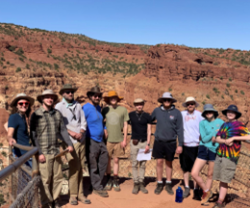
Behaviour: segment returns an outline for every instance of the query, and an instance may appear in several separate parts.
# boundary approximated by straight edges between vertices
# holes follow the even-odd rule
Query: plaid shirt
[[[60,112],[54,109],[50,110],[52,111],[47,111],[41,106],[40,108],[33,113],[31,117],[30,126],[31,138],[34,144],[38,147],[39,151],[39,154],[53,154],[55,155],[59,153],[59,147],[58,138],[62,138],[63,141],[69,146],[73,146],[71,142],[61,114]]]

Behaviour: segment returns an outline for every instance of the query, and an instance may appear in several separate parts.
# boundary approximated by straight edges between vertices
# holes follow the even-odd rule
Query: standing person
[[[149,152],[150,141],[151,137],[151,118],[149,114],[143,111],[143,109],[145,102],[142,98],[138,98],[134,100],[135,111],[129,113],[129,116],[132,129],[132,134],[130,144],[130,148],[132,164],[132,172],[134,183],[134,187],[132,193],[137,194],[141,189],[141,192],[147,194],[148,192],[144,185],[144,178],[146,165],[146,161],[137,161],[137,156],[139,149],[145,149],[145,153]],[[139,174],[138,176],[138,172],[139,170]]]
[[[16,143],[19,144],[26,146],[31,146],[28,131],[28,126],[26,120],[26,119],[29,120],[29,116],[31,112],[31,107],[34,103],[34,99],[28,96],[24,93],[19,93],[13,100],[9,106],[13,109],[12,110],[11,114],[8,120],[8,142],[10,146],[14,146],[12,145]],[[19,149],[15,147],[13,149],[13,153],[14,157],[20,157],[26,153],[27,151]],[[32,158],[25,163],[25,164],[31,168],[32,166]]]
[[[204,106],[204,110],[202,114],[202,115],[205,119],[200,122],[199,127],[201,138],[199,145],[198,155],[193,166],[191,175],[203,191],[202,200],[201,204],[204,205],[208,205],[207,203],[209,199],[212,195],[212,192],[210,191],[212,184],[212,180],[214,167],[214,163],[216,156],[216,151],[219,145],[218,143],[213,143],[212,140],[216,135],[221,126],[221,125],[225,122],[218,118],[218,112],[214,109],[212,104],[207,104],[205,105]],[[208,163],[208,170],[206,183],[205,184],[203,180],[199,175],[200,171],[202,170],[206,163]]]
[[[87,144],[87,157],[89,165],[89,170],[91,182],[93,188],[93,192],[98,195],[102,197],[109,197],[108,193],[104,189],[102,185],[102,181],[104,177],[107,168],[108,160],[108,154],[106,146],[103,139],[104,135],[103,117],[101,113],[101,108],[99,105],[101,98],[102,100],[102,95],[101,91],[99,87],[93,87],[87,92],[87,96],[89,99],[89,103],[85,104],[82,108],[85,114],[87,122],[86,142]]]
[[[102,112],[104,118],[106,122],[107,133],[108,137],[107,142],[107,147],[109,156],[109,160],[107,170],[107,174],[108,182],[105,188],[107,190],[111,190],[113,185],[115,191],[120,191],[119,180],[118,176],[119,168],[119,157],[123,156],[125,152],[123,151],[126,146],[127,138],[127,125],[129,118],[128,112],[126,108],[117,104],[124,98],[118,96],[118,94],[114,91],[110,91],[106,97],[104,97],[104,101],[111,106],[109,106],[104,108]],[[114,163],[113,168],[114,178],[112,181],[111,176],[111,160],[112,156]],[[124,135],[122,135],[122,129]]]
[[[237,164],[239,157],[241,146],[241,141],[250,140],[250,133],[246,126],[241,122],[236,119],[241,118],[241,114],[238,110],[237,106],[231,104],[229,107],[221,112],[227,117],[228,121],[223,124],[217,134],[215,139],[213,137],[213,142],[219,143],[219,147],[217,151],[217,155],[215,160],[214,169],[213,179],[220,181],[219,199],[218,200],[213,208],[219,208],[224,207],[223,203],[226,196],[228,187],[228,183],[230,183],[234,176]]]
[[[77,88],[73,88],[71,84],[65,84],[60,91],[59,94],[63,96],[62,101],[58,103],[54,108],[60,111],[63,117],[64,123],[66,126],[70,139],[74,146],[74,150],[71,154],[73,159],[69,160],[69,181],[70,203],[72,205],[77,205],[79,201],[85,204],[90,204],[90,200],[87,200],[83,193],[83,173],[82,169],[84,168],[85,164],[85,133],[87,124],[84,113],[80,104],[74,98],[74,94],[77,90]]]
[[[54,157],[59,153],[59,149],[58,136],[68,145],[67,149],[69,152],[73,152],[73,145],[70,139],[61,114],[59,111],[53,108],[54,103],[57,101],[58,97],[52,90],[44,90],[42,94],[37,96],[37,100],[41,103],[41,107],[32,114],[31,118],[31,122],[30,131],[32,140],[38,148],[39,154],[39,170],[41,177],[41,201],[42,207],[53,207],[57,208],[61,207],[59,203],[59,197],[62,185],[63,179],[62,171],[61,166],[62,166],[62,162],[60,157]]]
[[[157,120],[155,136],[155,141],[154,143],[152,156],[156,159],[157,165],[156,164],[157,178],[157,186],[155,190],[155,194],[160,194],[162,191],[164,186],[162,181],[163,165],[164,159],[166,164],[166,178],[167,178],[165,190],[171,195],[175,194],[172,189],[172,184],[171,180],[172,176],[172,162],[174,158],[175,153],[180,154],[182,153],[183,139],[183,122],[182,115],[180,111],[176,109],[173,103],[178,102],[172,97],[172,93],[166,92],[158,99],[158,102],[162,104],[160,107],[155,108],[151,116],[152,120],[153,121]],[[178,135],[178,148],[176,141]]]
[[[190,174],[198,153],[199,139],[200,135],[199,128],[199,124],[203,119],[202,115],[201,117],[201,112],[195,109],[199,106],[194,97],[187,97],[185,102],[181,105],[187,109],[183,111],[182,112],[184,131],[184,142],[182,154],[180,154],[180,162],[184,175],[183,177],[184,179],[185,190],[183,194],[183,198],[189,197],[190,193],[189,180]],[[193,199],[200,200],[199,191],[198,187],[197,186],[196,181],[194,181],[194,192]]]

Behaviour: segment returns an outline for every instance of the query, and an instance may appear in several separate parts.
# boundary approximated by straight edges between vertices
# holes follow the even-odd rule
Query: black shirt
[[[132,135],[131,139],[136,139],[142,141],[146,141],[147,139],[147,125],[151,123],[151,117],[148,113],[144,112],[140,114],[137,114],[136,111],[132,111],[134,112],[129,113],[130,122],[132,129]]]

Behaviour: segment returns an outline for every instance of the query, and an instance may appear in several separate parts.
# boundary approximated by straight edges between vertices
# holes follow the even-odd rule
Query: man
[[[74,100],[74,94],[78,89],[73,87],[69,84],[65,84],[61,90],[60,90],[59,94],[63,96],[62,101],[57,104],[55,108],[61,112],[65,124],[71,141],[73,143],[75,151],[71,152],[73,159],[69,161],[69,181],[70,203],[72,205],[78,205],[78,201],[88,205],[91,201],[86,199],[83,194],[83,173],[82,169],[84,168],[85,164],[85,133],[87,124],[84,113],[81,106],[78,102]]]
[[[133,194],[138,194],[139,190],[143,193],[147,194],[148,192],[144,185],[144,177],[146,165],[146,161],[137,161],[137,156],[139,149],[145,149],[145,153],[149,152],[150,141],[151,135],[151,118],[149,114],[143,111],[144,106],[145,102],[142,98],[138,98],[134,100],[135,111],[129,113],[130,122],[132,129],[132,134],[130,144],[130,149],[132,164],[132,172],[134,183],[134,187],[132,191]],[[138,173],[138,168],[139,170],[139,176]]]
[[[169,92],[164,92],[162,97],[158,99],[158,102],[162,104],[161,106],[156,108],[151,115],[152,121],[157,120],[156,130],[155,135],[155,139],[152,156],[156,159],[157,163],[157,168],[156,166],[157,174],[157,186],[155,190],[155,194],[160,194],[162,191],[164,186],[162,181],[163,165],[164,159],[166,164],[166,186],[165,190],[171,195],[175,194],[172,189],[172,184],[171,180],[172,176],[172,162],[174,158],[175,153],[180,154],[182,153],[183,139],[183,124],[181,112],[174,107],[173,103],[177,102],[176,101]],[[176,141],[178,135],[178,148]]]
[[[198,153],[199,141],[200,135],[199,128],[199,124],[203,119],[201,113],[195,109],[199,106],[194,97],[187,97],[185,102],[181,105],[187,109],[183,111],[182,112],[184,131],[184,142],[183,151],[179,158],[180,158],[180,162],[184,175],[184,180],[185,190],[183,194],[183,198],[185,198],[189,196],[190,195],[189,178],[191,172]],[[195,180],[193,181],[194,185],[194,194],[193,199],[198,200],[200,200],[199,191],[196,181]]]
[[[107,190],[111,190],[113,186],[115,191],[120,191],[119,180],[118,176],[119,168],[119,157],[123,156],[125,152],[123,151],[126,146],[127,134],[127,127],[129,119],[128,111],[125,107],[117,105],[123,98],[118,96],[118,94],[114,91],[110,91],[106,97],[104,97],[104,101],[111,106],[109,106],[103,109],[102,113],[104,118],[106,121],[107,134],[108,136],[107,143],[107,147],[109,156],[109,160],[107,170],[107,176],[108,182],[105,188]],[[111,174],[111,159],[113,156],[113,169],[114,179],[112,180],[110,176]],[[124,136],[121,134],[123,129]]]
[[[87,122],[86,143],[87,141],[87,157],[89,165],[90,178],[94,193],[102,197],[108,197],[108,193],[104,189],[102,185],[102,181],[104,177],[107,168],[108,160],[108,154],[106,146],[103,140],[104,134],[103,117],[101,113],[101,108],[99,104],[102,97],[102,94],[99,87],[92,87],[87,93],[87,97],[89,98],[90,102],[84,105],[82,109],[83,109]]]
[[[47,207],[49,208],[53,206],[57,208],[61,207],[59,204],[58,200],[61,190],[63,179],[62,171],[61,168],[62,162],[60,157],[55,157],[59,152],[59,148],[58,137],[61,136],[61,139],[68,145],[67,149],[69,152],[73,152],[73,145],[70,139],[62,117],[61,113],[53,108],[54,104],[59,97],[51,90],[45,90],[42,94],[37,96],[37,100],[42,104],[40,108],[33,113],[31,117],[30,128],[31,138],[33,142],[38,147],[39,153],[39,169],[41,177],[41,201],[42,207]]]

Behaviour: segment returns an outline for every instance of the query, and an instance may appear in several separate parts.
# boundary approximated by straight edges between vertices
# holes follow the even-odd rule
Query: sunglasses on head
[[[69,93],[74,94],[74,91],[65,91],[66,94],[71,94]]]
[[[31,103],[27,102],[18,102],[18,105],[23,106],[23,105],[27,106]]]
[[[196,104],[194,103],[188,103],[185,105],[190,106],[191,105],[192,106]]]

